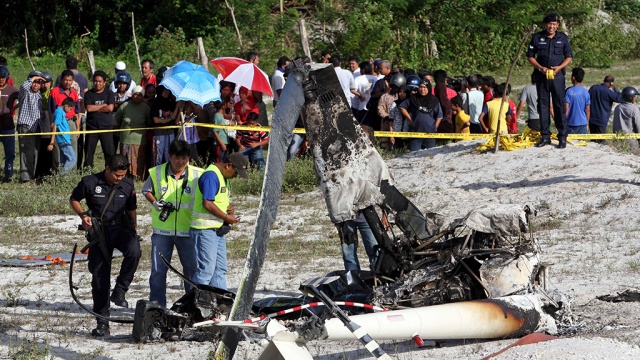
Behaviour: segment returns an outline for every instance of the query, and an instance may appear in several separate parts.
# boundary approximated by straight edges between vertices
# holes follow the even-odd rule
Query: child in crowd
[[[263,131],[253,131],[237,130],[236,142],[239,150],[250,162],[252,167],[257,167],[257,171],[263,171],[265,164],[263,151],[263,147],[268,144],[269,140],[267,133]],[[257,111],[253,111],[248,114],[246,124],[249,127],[255,127],[260,126],[258,122],[258,115]]]
[[[513,114],[507,101],[502,99],[506,92],[506,83],[499,84],[493,90],[494,98],[486,103],[483,107],[483,109],[479,119],[484,133],[495,134],[499,126],[500,134],[507,134],[508,130],[507,125],[511,120]],[[501,104],[504,100],[505,104]]]
[[[410,121],[403,116],[399,107],[407,98],[409,96],[410,90],[408,86],[404,85],[400,87],[397,95],[397,99],[393,102],[389,108],[390,131],[395,132],[408,132],[410,127]],[[390,150],[400,149],[407,144],[405,144],[405,138],[397,138],[392,137],[389,138]]]
[[[470,115],[466,114],[462,107],[463,103],[462,97],[458,95],[451,100],[453,112],[456,114],[455,121],[455,128],[457,133],[463,133],[467,134],[470,133]]]
[[[54,142],[57,143],[60,151],[60,162],[63,168],[61,174],[65,174],[72,170],[76,163],[76,155],[71,144],[70,134],[62,134],[58,135],[52,134],[50,143],[47,148],[48,151],[53,151],[54,147]],[[54,113],[54,117],[51,131],[54,133],[59,132],[69,132],[69,126],[66,119],[66,113],[70,112],[75,107],[75,103],[71,98],[67,98],[63,101],[62,106],[57,107]]]
[[[228,134],[226,129],[218,128],[213,129],[213,135],[216,143],[214,152],[215,162],[220,162],[229,155],[229,152],[227,146],[229,142]],[[225,119],[224,115],[226,112],[226,110],[233,107],[233,103],[231,99],[227,99],[225,103],[221,103],[221,105],[217,108],[217,112],[214,116],[214,125],[228,125],[228,120]]]

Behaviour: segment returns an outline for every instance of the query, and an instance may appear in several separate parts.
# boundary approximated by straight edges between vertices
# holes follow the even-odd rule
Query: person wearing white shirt
[[[362,74],[361,73],[359,66],[359,58],[355,55],[351,55],[348,60],[349,68],[352,73],[354,79]]]
[[[126,70],[126,64],[121,61],[117,61],[115,67],[115,71],[116,75],[121,72],[125,72]],[[131,94],[132,89],[136,86],[136,85],[135,81],[131,80],[130,84],[126,91],[127,94]],[[112,81],[112,82],[109,87],[110,90],[115,94],[117,91],[115,81]]]
[[[353,76],[351,72],[347,70],[340,67],[341,61],[339,57],[334,55],[329,61],[333,66],[340,83],[348,104],[351,108],[352,97],[354,96],[351,91],[356,89],[355,85],[355,81]]]
[[[469,113],[470,119],[470,133],[478,134],[482,133],[482,128],[479,121],[479,118],[482,111],[484,100],[484,93],[478,89],[479,83],[479,79],[477,75],[470,75],[467,80],[467,84],[466,85],[469,90],[467,94],[468,98]]]
[[[361,72],[364,74],[355,78],[355,89],[351,91],[356,97],[352,101],[352,110],[356,111],[356,119],[360,122],[363,120],[367,110],[367,105],[373,85],[377,80],[376,76],[372,75],[372,65],[367,62],[362,62],[360,65]]]
[[[271,80],[272,85],[273,95],[273,106],[275,107],[280,97],[281,92],[284,87],[286,81],[284,75],[285,71],[285,67],[289,65],[290,60],[287,56],[283,56],[279,58],[277,64],[277,68],[274,72],[272,76],[272,82]]]

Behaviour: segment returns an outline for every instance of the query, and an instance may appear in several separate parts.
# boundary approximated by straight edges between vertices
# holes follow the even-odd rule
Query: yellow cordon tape
[[[374,137],[420,138],[447,139],[460,140],[491,139],[496,136],[492,134],[474,134],[452,133],[430,133],[408,132],[374,131]],[[20,134],[0,134],[0,137],[13,136],[35,136],[71,134],[86,134],[129,131],[152,130],[179,129],[182,125],[172,125],[170,126],[137,128],[98,130],[92,130],[61,132],[47,132]],[[640,134],[634,133],[629,134],[572,134],[567,137],[568,140],[604,140],[615,139],[619,140],[630,139],[640,139]],[[208,128],[247,131],[262,131],[269,132],[271,127],[255,126],[219,125],[199,123],[185,123],[184,127],[204,127]],[[525,135],[525,131],[521,134],[506,134],[499,136],[503,139],[519,138]],[[292,133],[301,134],[306,134],[305,128],[295,128]]]

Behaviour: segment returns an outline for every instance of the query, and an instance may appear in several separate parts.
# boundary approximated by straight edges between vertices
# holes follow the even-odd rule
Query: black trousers
[[[105,243],[109,257],[111,258],[114,249],[118,249],[124,256],[120,270],[113,291],[126,293],[132,281],[141,256],[141,250],[140,245],[133,231],[127,229],[120,225],[105,228]],[[92,275],[92,287],[93,311],[104,316],[109,316],[109,309],[111,261],[106,260],[97,243],[89,249],[88,260],[88,268]],[[101,319],[97,319],[97,324],[108,324],[108,321]]]
[[[553,99],[554,121],[558,134],[558,139],[566,139],[567,133],[565,106],[565,77],[562,72],[555,74],[554,80],[547,80],[545,74],[536,71],[536,87],[538,95],[538,101],[537,108],[540,116],[541,134],[543,139],[549,139],[551,134],[550,129],[550,100]]]
[[[106,162],[109,158],[115,154],[115,148],[113,136],[113,133],[106,132],[102,133],[96,133],[86,134],[84,147],[85,149],[85,154],[84,167],[94,167],[94,157],[97,145],[99,139],[101,146],[104,156]]]

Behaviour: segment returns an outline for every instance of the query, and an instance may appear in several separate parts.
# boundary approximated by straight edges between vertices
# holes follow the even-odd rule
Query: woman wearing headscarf
[[[437,99],[431,93],[431,84],[426,80],[422,80],[419,85],[418,92],[412,95],[400,105],[400,110],[402,114],[410,123],[410,132],[436,133],[443,116],[441,106]],[[414,139],[409,142],[409,151],[415,151],[435,147],[436,144],[435,139],[419,139]]]

